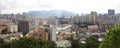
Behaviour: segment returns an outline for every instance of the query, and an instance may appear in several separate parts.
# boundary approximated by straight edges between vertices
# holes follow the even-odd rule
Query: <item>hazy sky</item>
[[[110,9],[115,9],[118,14],[120,11],[120,1],[118,0],[0,0],[0,8],[3,14],[4,13],[14,13],[23,12],[27,12],[33,10],[65,10],[74,12],[79,13],[90,13],[92,11],[97,11],[99,13],[107,13],[107,10]]]

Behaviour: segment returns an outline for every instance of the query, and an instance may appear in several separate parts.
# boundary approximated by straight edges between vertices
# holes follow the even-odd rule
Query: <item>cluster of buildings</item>
[[[43,18],[37,17],[29,18],[26,13],[18,14],[20,13],[16,14],[0,14],[0,38],[2,38],[7,41],[9,42],[10,41],[24,37],[24,36],[27,37],[42,38],[42,39],[55,41],[55,42],[57,45],[57,47],[70,47],[71,45],[69,41],[65,39],[71,38],[74,39],[80,39],[81,41],[81,42],[86,43],[82,41],[84,41],[87,40],[85,39],[92,35],[94,36],[98,36],[100,38],[104,38],[106,34],[109,30],[110,29],[116,27],[120,22],[120,14],[115,14],[115,11],[113,9],[109,9],[107,14],[97,14],[97,12],[93,11],[89,14],[82,15],[78,15],[69,17],[63,16],[59,17],[55,16],[52,16],[48,18]],[[89,24],[85,27],[78,27],[79,23],[82,23],[79,25],[83,26],[87,24],[88,22]],[[75,24],[78,23],[78,25]],[[92,25],[89,25],[90,24]]]
[[[120,15],[119,14],[115,14],[115,10],[111,9],[109,9],[107,14],[97,14],[97,12],[93,11],[92,10],[91,14],[87,14],[83,16],[77,16],[76,18],[76,22],[81,24],[78,25],[85,26],[86,27],[80,27],[77,25],[74,26],[77,26],[73,28],[76,29],[74,28],[78,29],[76,31],[77,35],[76,33],[78,39],[79,37],[80,39],[83,43],[86,43],[82,41],[85,41],[87,37],[88,38],[90,36],[97,36],[98,38],[98,40],[102,41],[111,28],[118,27],[116,26],[120,23],[119,20]]]

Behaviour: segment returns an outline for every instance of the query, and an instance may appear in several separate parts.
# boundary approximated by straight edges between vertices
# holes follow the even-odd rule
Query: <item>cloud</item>
[[[15,0],[0,0],[0,9],[4,9],[13,8],[17,5],[16,4]]]
[[[31,0],[0,0],[0,8],[3,9],[16,8],[28,8],[39,7],[43,8],[41,7],[51,7],[50,3],[46,0],[33,0],[35,1]]]
[[[48,0],[33,0],[35,1],[31,0],[0,0],[0,11],[1,9],[3,13],[7,13],[5,12],[10,13],[15,13],[16,12],[17,13],[21,11],[22,12],[24,12],[32,10],[44,10],[52,7],[52,6],[49,2]]]
[[[54,6],[50,3],[52,2],[48,2],[51,0],[37,0],[37,3],[39,7],[46,8],[50,8]]]
[[[119,4],[120,1],[118,0],[0,0],[0,9],[4,12],[2,13],[6,13],[8,10],[10,14],[12,11],[12,13],[19,12],[27,11],[34,10],[49,10],[53,9],[58,10],[66,10],[75,12],[80,13],[90,13],[90,11],[97,11],[101,13],[103,12],[107,12],[107,9],[111,9],[120,10],[120,6],[119,8],[120,2]],[[120,11],[116,11],[119,12],[120,12]]]

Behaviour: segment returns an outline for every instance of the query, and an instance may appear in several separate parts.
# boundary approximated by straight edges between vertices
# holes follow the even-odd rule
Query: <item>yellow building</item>
[[[46,32],[42,29],[35,29],[34,28],[33,33],[28,33],[27,37],[33,37],[37,39],[39,38],[43,39],[48,40],[48,33]]]
[[[6,33],[3,31],[7,31],[7,27],[9,26],[4,25],[0,25],[0,34]]]

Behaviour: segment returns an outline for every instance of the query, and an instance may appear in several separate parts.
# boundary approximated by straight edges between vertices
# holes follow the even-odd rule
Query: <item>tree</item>
[[[12,42],[11,45],[12,43],[11,48],[29,48],[33,47],[33,43],[36,41],[33,40],[35,39],[29,38],[23,37],[25,38],[20,38],[20,39]],[[36,45],[35,43],[34,45]],[[33,41],[34,41],[34,42],[33,42]]]
[[[111,29],[108,33],[106,37],[102,43],[100,44],[99,48],[120,48],[120,24],[118,27],[114,28]]]
[[[3,39],[1,37],[0,39],[0,44],[4,43],[3,42]]]
[[[98,42],[98,37],[92,36],[90,36],[90,37],[86,39],[86,43],[84,44],[79,42],[81,41],[79,39],[75,39],[77,40],[70,38],[68,38],[66,39],[71,41],[71,43],[72,47],[70,48],[98,48],[100,44],[99,40]]]
[[[79,39],[75,39],[77,40],[72,40],[71,44],[72,46],[72,48],[80,48],[80,44]]]
[[[54,42],[46,40],[39,38],[40,39],[29,38],[23,37],[25,38],[20,38],[20,39],[12,42],[10,47],[13,48],[55,48],[56,46],[56,44]]]
[[[80,44],[79,39],[68,38],[66,39],[71,41],[71,48],[80,48]]]
[[[18,39],[20,40],[15,40],[12,42],[6,42],[2,39],[0,37],[0,48],[56,48],[56,46],[55,42],[47,40],[41,39],[42,38],[37,39],[30,37],[32,38],[28,38],[24,37],[22,38]]]
[[[55,42],[51,41],[48,41],[48,48],[57,48],[57,44],[56,46]]]
[[[89,36],[91,37],[87,38],[86,43],[84,47],[85,48],[98,48],[100,43],[98,40],[99,39],[94,36]]]
[[[2,47],[4,41],[2,41],[4,40],[0,38],[0,48]]]
[[[5,42],[4,39],[0,38],[0,48],[10,48],[10,43]]]

